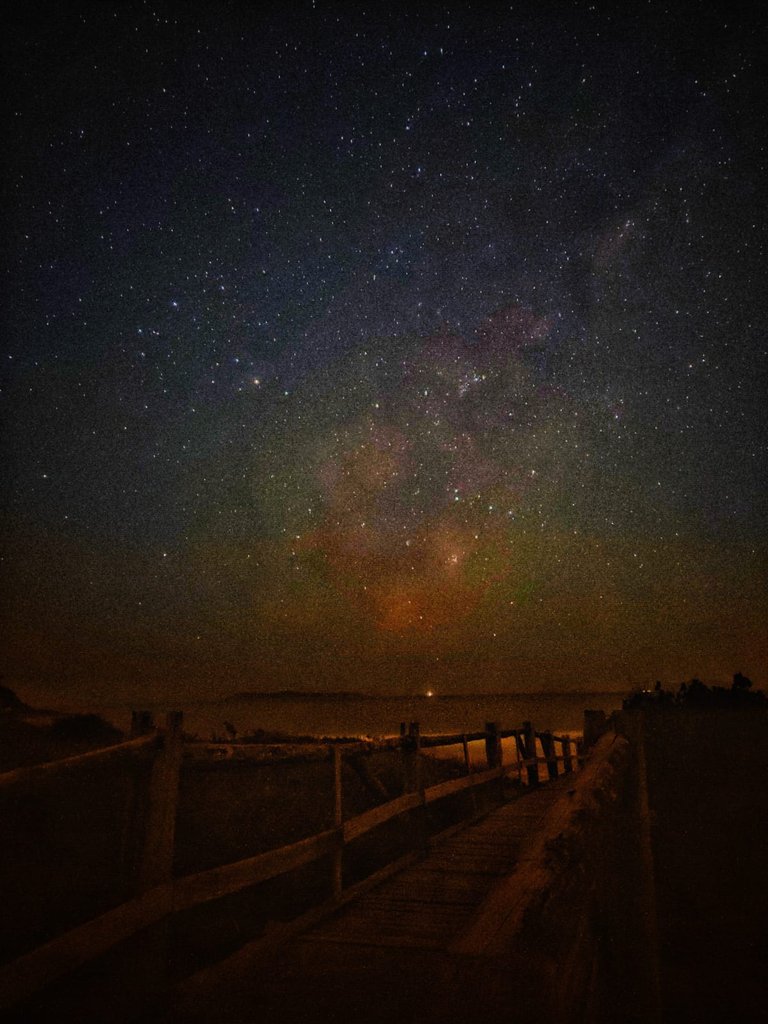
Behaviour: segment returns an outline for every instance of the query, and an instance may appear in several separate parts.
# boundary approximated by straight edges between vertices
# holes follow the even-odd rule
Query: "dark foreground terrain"
[[[684,1022],[744,1022],[764,1019],[768,995],[768,711],[661,709],[646,716],[645,741],[659,949],[659,976],[665,1020]]]

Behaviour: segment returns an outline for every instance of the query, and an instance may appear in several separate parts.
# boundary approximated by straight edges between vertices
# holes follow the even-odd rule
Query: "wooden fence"
[[[175,828],[181,766],[184,756],[209,759],[257,758],[264,763],[264,745],[183,743],[181,712],[169,713],[162,728],[155,728],[149,713],[133,713],[132,737],[126,742],[74,757],[10,771],[0,775],[0,792],[30,783],[38,784],[79,768],[122,759],[151,758],[147,806],[138,861],[135,897],[0,966],[0,1010],[21,1002],[46,985],[61,978],[166,916],[212,901],[285,874],[327,856],[332,863],[334,899],[344,897],[343,860],[346,846],[388,821],[409,813],[425,816],[428,806],[460,792],[499,784],[506,777],[516,775],[521,784],[539,786],[543,770],[549,780],[571,771],[584,760],[581,742],[547,732],[536,732],[529,721],[519,729],[504,730],[490,722],[480,732],[445,735],[422,735],[417,722],[401,725],[400,736],[375,742],[332,743],[322,749],[280,757],[279,761],[326,759],[333,765],[333,827],[293,843],[227,864],[174,879],[173,874]],[[403,794],[346,820],[342,796],[342,767],[345,759],[385,750],[400,752],[404,781]],[[425,788],[423,780],[423,751],[450,746],[462,753],[466,774]],[[473,766],[469,747],[472,743],[483,743],[485,764],[480,768]],[[514,739],[515,760],[504,762],[504,739]]]

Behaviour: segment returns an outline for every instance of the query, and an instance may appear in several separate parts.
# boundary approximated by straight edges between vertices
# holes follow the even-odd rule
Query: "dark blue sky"
[[[26,5],[5,41],[9,102],[3,395],[8,679],[62,693],[178,693],[278,685],[418,689],[439,662],[450,689],[472,688],[467,665],[484,666],[498,685],[578,686],[583,671],[617,687],[634,677],[764,671],[766,472],[764,241],[765,135],[758,104],[764,24],[713,5],[689,17],[650,3],[637,15],[593,4],[360,6],[317,3],[257,12],[245,5],[102,4],[55,8]]]

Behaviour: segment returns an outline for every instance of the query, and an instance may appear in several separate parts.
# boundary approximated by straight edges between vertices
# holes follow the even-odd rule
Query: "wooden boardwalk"
[[[245,950],[189,987],[171,1010],[170,1020],[188,1023],[207,1021],[238,1024],[264,1019],[274,1024],[376,1024],[380,1021],[416,1022],[451,1019],[449,981],[455,958],[466,959],[466,938],[482,908],[487,913],[495,889],[503,883],[508,894],[509,876],[523,865],[549,812],[573,783],[572,775],[528,792],[451,836],[434,840],[423,858],[326,918],[270,956],[254,956]]]
[[[0,794],[8,794],[9,835],[15,835],[14,812],[20,827],[17,852],[38,841],[36,827],[12,809],[36,804],[41,790],[49,801],[79,785],[91,795],[81,832],[86,849],[107,808],[106,850],[86,873],[69,834],[60,862],[45,866],[32,859],[32,873],[19,888],[8,915],[12,927],[0,930],[11,955],[0,967],[0,1012],[12,1008],[26,1024],[31,1006],[55,1005],[65,990],[77,1001],[79,989],[90,990],[89,971],[99,977],[101,956],[119,956],[124,942],[141,947],[145,930],[154,928],[164,952],[153,955],[130,989],[130,1000],[157,1005],[158,978],[172,950],[173,927],[184,913],[278,879],[290,891],[292,871],[324,860],[332,870],[333,903],[322,904],[289,924],[270,924],[260,946],[270,948],[324,920],[329,931],[313,930],[315,942],[333,946],[333,926],[354,937],[345,947],[374,936],[380,948],[440,950],[439,936],[454,931],[513,862],[518,850],[510,835],[507,845],[477,840],[476,847],[445,845],[432,853],[450,859],[432,872],[446,874],[446,891],[418,899],[419,886],[431,894],[435,883],[421,874],[410,891],[386,901],[386,888],[357,905],[368,918],[340,910],[422,854],[416,837],[430,827],[430,808],[463,792],[473,796],[463,807],[468,814],[482,792],[504,789],[504,780],[515,775],[534,790],[545,771],[551,780],[583,763],[583,746],[569,736],[536,731],[529,720],[519,728],[503,729],[492,721],[475,733],[422,735],[417,722],[401,723],[400,734],[376,740],[321,744],[278,752],[259,743],[207,744],[184,740],[181,712],[168,712],[163,726],[155,726],[150,712],[134,711],[130,740],[105,748],[0,774]],[[173,871],[180,849],[177,837],[182,768],[219,772],[221,759],[261,766],[317,765],[306,773],[314,793],[321,777],[332,786],[317,795],[315,831],[298,840],[191,873]],[[351,843],[410,814],[417,849],[364,881],[345,887]],[[447,779],[427,770],[429,751],[438,748],[462,750],[465,772]],[[385,753],[389,768],[401,775],[402,791],[390,800],[367,767],[367,757]],[[359,782],[384,802],[360,811]],[[236,847],[244,837],[239,828],[225,829]],[[76,912],[65,879],[71,879],[78,893]],[[184,985],[189,992],[203,980],[197,974]],[[89,789],[96,778],[109,780],[108,785]],[[504,759],[504,741],[516,759]],[[494,921],[475,927],[494,932]],[[238,928],[236,920],[227,920],[226,928]],[[115,802],[115,784],[123,795]],[[397,926],[398,917],[411,925]]]

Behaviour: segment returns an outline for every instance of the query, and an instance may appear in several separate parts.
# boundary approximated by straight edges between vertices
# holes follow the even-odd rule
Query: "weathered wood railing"
[[[264,744],[182,744],[181,713],[169,713],[162,728],[155,729],[148,713],[134,713],[131,740],[64,760],[17,769],[0,775],[0,792],[19,786],[44,783],[46,779],[101,762],[152,756],[147,809],[135,880],[135,897],[0,966],[0,1010],[21,1002],[36,991],[80,967],[136,933],[170,915],[225,896],[285,874],[327,856],[332,860],[334,898],[339,899],[344,892],[343,859],[346,846],[397,816],[426,811],[431,804],[461,792],[495,784],[512,774],[531,787],[540,784],[539,769],[545,768],[549,780],[571,771],[584,760],[581,742],[549,732],[536,732],[529,721],[520,729],[501,729],[491,722],[480,732],[443,735],[421,735],[418,723],[402,724],[400,736],[375,742],[333,743],[322,749],[279,757],[278,761],[331,759],[334,784],[333,827],[279,848],[179,878],[173,878],[173,856],[180,773],[183,755],[214,760],[256,757],[264,763]],[[400,751],[403,761],[404,793],[353,817],[344,819],[342,768],[345,759],[387,750]],[[466,774],[425,788],[423,780],[422,752],[440,747],[455,747],[462,752]],[[481,769],[472,764],[471,744],[483,743],[485,764]],[[505,761],[503,740],[514,740],[515,760]]]

